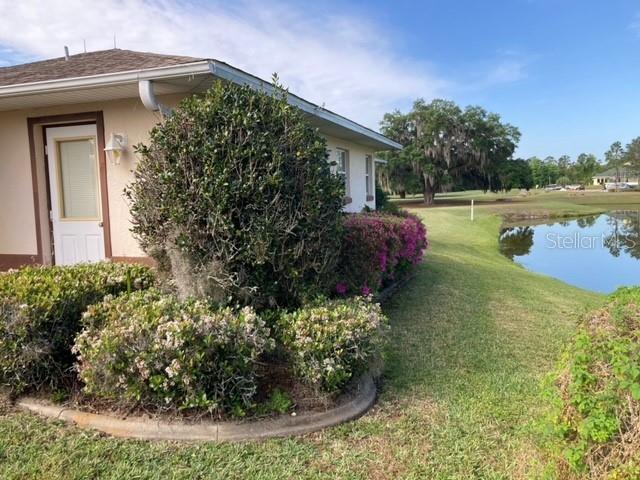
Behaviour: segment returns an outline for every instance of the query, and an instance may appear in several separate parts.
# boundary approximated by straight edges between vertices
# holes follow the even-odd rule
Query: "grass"
[[[183,444],[118,440],[8,410],[0,418],[0,479],[74,479],[97,478],[163,479],[236,478],[276,479],[291,478],[380,478],[487,479],[528,478],[540,472],[545,459],[536,453],[536,434],[531,422],[545,410],[539,381],[552,368],[579,315],[603,301],[601,296],[525,270],[499,255],[497,241],[500,220],[494,213],[506,211],[549,212],[565,215],[571,212],[592,213],[607,208],[614,197],[569,197],[546,193],[523,199],[510,195],[506,201],[474,193],[447,195],[438,200],[442,208],[415,208],[428,226],[431,247],[416,277],[385,306],[393,327],[379,402],[373,411],[357,421],[300,438],[240,444]],[[476,222],[470,223],[469,218],[468,200],[475,195],[479,202]],[[633,209],[640,195],[620,194]]]
[[[619,209],[640,209],[640,191],[626,192],[605,192],[599,189],[589,189],[581,192],[545,192],[541,190],[532,190],[525,195],[515,191],[507,193],[485,193],[481,191],[468,191],[436,195],[435,207],[469,206],[472,198],[478,207],[484,207],[485,211],[498,214],[517,217],[538,216],[571,217]],[[397,202],[408,208],[424,208],[421,196],[413,196]]]

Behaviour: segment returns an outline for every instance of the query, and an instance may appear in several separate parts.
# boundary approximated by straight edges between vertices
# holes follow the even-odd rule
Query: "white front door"
[[[103,228],[102,224],[99,168],[97,150],[97,134],[96,125],[85,125],[47,128],[46,133],[51,205],[50,215],[53,227],[53,236],[55,264],[66,265],[83,262],[95,262],[105,259]]]

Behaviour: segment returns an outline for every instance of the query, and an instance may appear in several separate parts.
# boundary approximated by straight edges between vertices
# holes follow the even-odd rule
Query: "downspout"
[[[144,107],[151,111],[158,112],[164,117],[169,116],[172,111],[170,108],[160,103],[155,96],[152,80],[139,80],[139,95]]]

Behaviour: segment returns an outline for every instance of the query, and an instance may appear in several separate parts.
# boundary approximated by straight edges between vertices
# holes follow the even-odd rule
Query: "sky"
[[[0,0],[0,67],[63,55],[63,45],[68,45],[72,54],[89,51],[111,48],[115,40],[118,48],[219,59],[267,79],[277,72],[282,83],[293,92],[376,130],[385,112],[409,109],[415,99],[447,98],[463,105],[482,105],[520,129],[522,136],[516,155],[521,157],[592,153],[602,159],[608,146],[617,139],[626,144],[640,133],[640,2],[628,0],[397,0],[307,1],[285,0],[194,1],[162,0],[46,0]]]

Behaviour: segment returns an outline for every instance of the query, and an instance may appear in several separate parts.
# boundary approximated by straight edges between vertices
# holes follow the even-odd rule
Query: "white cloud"
[[[520,82],[528,77],[530,65],[538,59],[536,55],[527,54],[511,49],[503,49],[497,51],[490,59],[486,59],[474,62],[466,66],[465,79],[463,82],[458,81],[451,87],[450,91],[456,92],[464,96],[475,95],[481,92],[487,92],[505,85]]]
[[[207,5],[183,4],[168,0],[102,0],[98,2],[75,0],[22,1],[0,0],[0,44],[20,53],[40,58],[55,57],[63,55],[63,45],[69,45],[72,54],[82,52],[84,38],[89,51],[113,47],[113,33],[119,48],[215,58],[267,79],[276,71],[292,92],[376,129],[384,112],[405,107],[417,97],[431,98],[442,93],[448,82],[432,73],[426,65],[397,55],[382,29],[358,15],[340,15],[299,9],[283,3],[268,4],[255,0],[238,3],[215,3]]]
[[[527,63],[521,60],[511,59],[506,59],[498,62],[494,67],[490,69],[486,76],[485,81],[488,84],[495,85],[493,84],[510,83],[515,82],[526,77],[526,71]]]

